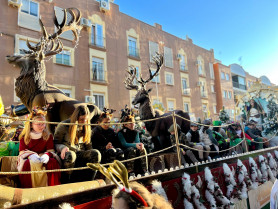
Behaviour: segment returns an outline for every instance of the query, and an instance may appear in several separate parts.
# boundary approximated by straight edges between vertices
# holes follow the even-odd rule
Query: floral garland
[[[166,200],[168,201],[168,198],[166,193],[162,186],[161,182],[157,180],[154,180],[151,182],[152,186],[152,193],[156,193],[161,196]]]
[[[182,177],[182,181],[184,194],[185,196],[184,201],[184,205],[185,209],[190,208],[194,208],[194,206],[198,209],[205,209],[206,207],[200,201],[200,193],[196,186],[194,185],[192,185],[192,183],[190,179],[190,175],[186,173],[184,173]],[[191,203],[192,199],[194,204]]]
[[[249,157],[249,163],[250,169],[251,179],[253,184],[253,188],[255,189],[259,186],[258,185],[259,180],[261,180],[262,173],[261,175],[260,169],[259,171],[256,163],[252,157]]]
[[[227,186],[227,190],[226,195],[228,199],[229,197],[229,200],[232,196],[233,192],[236,187],[236,185],[237,185],[232,172],[228,165],[225,163],[223,163],[223,169],[225,177],[225,181]]]

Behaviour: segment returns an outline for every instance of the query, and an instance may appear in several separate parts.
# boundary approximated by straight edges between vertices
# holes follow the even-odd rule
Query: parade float
[[[185,133],[189,130],[190,118],[188,113],[177,110],[167,114],[153,109],[148,94],[150,90],[146,89],[146,85],[161,69],[163,62],[163,57],[158,54],[154,58],[157,68],[155,74],[150,73],[149,78],[145,79],[136,76],[136,69],[131,68],[125,80],[125,85],[128,90],[134,89],[138,91],[132,103],[139,104],[139,110],[140,122],[144,122],[154,144],[160,144],[161,146],[156,145],[156,150],[144,156],[148,164],[148,173],[130,177],[128,181],[137,181],[145,185],[150,191],[157,192],[165,196],[174,208],[268,208],[269,199],[272,183],[278,173],[278,154],[276,144],[276,136],[278,129],[277,116],[278,110],[277,105],[278,87],[272,87],[257,83],[244,95],[238,98],[237,113],[240,117],[242,128],[245,121],[255,120],[264,130],[263,134],[267,137],[269,142],[273,143],[273,147],[249,152],[247,147],[245,137],[237,146],[245,147],[245,153],[235,154],[195,163],[182,163],[179,150],[184,145],[180,144],[177,138],[177,123]],[[7,56],[7,60],[21,68],[20,76],[16,80],[16,93],[24,105],[15,107],[14,113],[31,111],[34,106],[49,106],[48,122],[52,131],[54,130],[52,125],[68,118],[77,106],[84,103],[69,98],[59,89],[48,84],[45,78],[44,58],[61,52],[63,45],[58,36],[66,31],[71,30],[78,41],[80,29],[79,22],[81,14],[77,8],[64,9],[64,20],[60,24],[54,15],[54,22],[58,30],[53,34],[49,35],[40,19],[40,24],[43,32],[43,36],[38,44],[33,46],[27,41],[30,51],[25,51],[25,55],[17,55]],[[17,157],[6,156],[1,158],[0,187],[0,208],[59,208],[61,204],[67,203],[74,208],[111,208],[111,193],[116,185],[104,179],[75,183],[65,184],[57,186],[23,189],[18,187]],[[92,115],[91,125],[101,112],[96,105],[86,104],[90,110]],[[173,123],[176,139],[175,145],[169,143],[167,130]],[[36,171],[32,173],[59,172],[69,171],[66,169]],[[1,116],[1,120],[22,121],[27,120],[11,117]],[[175,153],[169,152],[174,146],[179,151]],[[84,170],[90,167],[82,167],[73,169]],[[67,20],[67,12],[71,14],[71,19]],[[138,86],[134,84],[133,80],[137,79]],[[220,126],[224,128],[229,125],[229,120],[226,125]],[[31,88],[23,88],[27,84]],[[226,152],[235,147],[230,147]]]

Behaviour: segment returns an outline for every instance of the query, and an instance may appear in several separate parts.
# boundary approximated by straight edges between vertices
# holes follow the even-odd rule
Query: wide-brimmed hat
[[[190,126],[194,126],[197,127],[198,126],[197,123],[193,122],[191,122]]]
[[[172,124],[168,130],[169,133],[170,131],[170,133],[175,131],[174,128],[174,124]],[[176,123],[177,130],[180,130],[180,126],[177,124]]]

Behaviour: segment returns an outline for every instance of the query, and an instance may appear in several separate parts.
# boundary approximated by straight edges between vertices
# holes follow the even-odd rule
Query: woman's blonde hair
[[[113,196],[112,194],[113,199],[116,198],[118,199],[123,198],[126,202],[130,209],[142,209],[146,208],[157,209],[173,209],[173,208],[169,202],[167,201],[161,196],[157,194],[153,194],[149,192],[147,188],[141,184],[137,182],[130,182],[129,184],[130,188],[138,193],[147,203],[149,207],[145,207],[140,204],[135,198],[128,193],[123,191],[119,191],[118,189],[113,190]]]
[[[19,137],[19,139],[23,138],[24,136],[24,141],[27,146],[29,144],[31,140],[30,133],[32,130],[32,122],[28,121],[26,121],[24,128]],[[42,110],[37,110],[36,112],[32,111],[32,112],[28,118],[30,120],[35,120],[39,118],[43,118],[45,119],[46,112]],[[42,137],[44,140],[48,140],[50,133],[46,127],[45,125],[45,128],[42,133]]]
[[[78,120],[80,116],[84,116],[88,117],[88,119],[85,123],[85,124],[89,124],[89,116],[90,112],[87,106],[81,105],[74,110],[74,111],[70,118],[70,123],[75,123],[74,125],[70,125],[69,129],[70,141],[70,142],[72,146],[76,144],[78,144],[79,140],[77,136],[75,135],[77,134]],[[91,126],[89,125],[84,125],[84,127],[83,143],[87,143],[86,144],[90,143],[91,139]]]

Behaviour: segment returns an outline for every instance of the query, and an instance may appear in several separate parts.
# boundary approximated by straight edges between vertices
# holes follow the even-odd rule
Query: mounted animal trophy
[[[45,79],[46,71],[44,60],[46,57],[53,56],[59,53],[63,50],[63,45],[59,37],[63,33],[71,30],[75,38],[75,43],[77,43],[79,39],[79,35],[82,28],[79,24],[81,17],[81,12],[75,8],[63,9],[64,15],[63,20],[59,24],[55,11],[54,12],[54,23],[57,29],[55,33],[49,35],[41,19],[39,21],[43,33],[43,37],[40,38],[40,42],[35,45],[31,45],[27,39],[27,45],[30,50],[21,50],[26,54],[22,55],[16,55],[6,56],[7,61],[12,64],[21,68],[20,76],[16,79],[15,88],[16,94],[30,112],[34,106],[42,107],[48,105],[49,107],[47,116],[47,120],[53,122],[59,122],[65,120],[70,117],[74,110],[77,106],[86,104],[91,113],[92,123],[96,121],[101,112],[97,106],[89,104],[70,98],[57,88],[51,85],[49,85]],[[54,125],[50,125],[50,130],[54,133]],[[18,107],[17,109],[21,111],[25,107]],[[70,20],[67,16],[67,12],[69,14]]]
[[[152,89],[146,89],[146,84],[150,81],[156,76],[157,76],[163,64],[163,55],[157,54],[152,58],[157,67],[156,72],[152,74],[150,67],[149,70],[149,78],[145,80],[141,75],[139,79],[137,77],[137,73],[136,68],[132,67],[130,71],[126,71],[129,72],[124,81],[126,89],[131,90],[137,90],[137,94],[132,102],[133,105],[139,104],[139,115],[141,120],[145,120],[157,118],[159,120],[153,120],[145,123],[146,128],[153,138],[152,138],[156,150],[167,147],[171,146],[168,130],[173,123],[173,118],[171,117],[163,118],[159,119],[161,117],[171,115],[171,113],[164,113],[159,110],[155,110],[153,109],[149,94]],[[181,127],[181,131],[185,133],[189,132],[190,126],[190,122],[186,120],[182,120],[182,119],[176,116],[176,122]],[[181,110],[174,110],[175,114],[180,116],[189,120],[190,119],[189,114]],[[134,79],[136,79],[138,84],[134,84]]]

